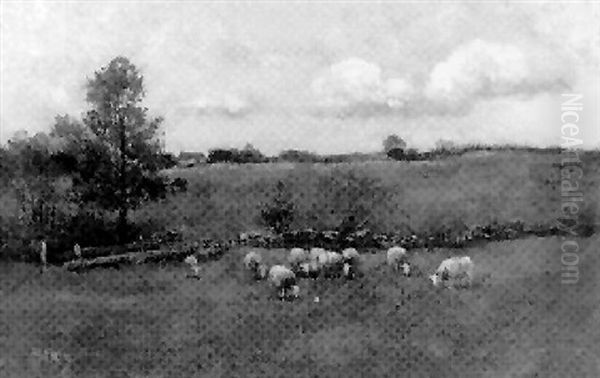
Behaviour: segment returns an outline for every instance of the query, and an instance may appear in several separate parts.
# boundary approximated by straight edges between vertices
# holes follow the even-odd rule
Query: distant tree
[[[456,148],[456,144],[453,141],[444,139],[438,139],[435,144],[435,148],[441,150],[450,150]]]
[[[267,157],[260,152],[260,151],[250,144],[246,144],[246,146],[241,150],[234,148],[229,149],[221,148],[209,150],[209,154],[207,160],[208,163],[217,163],[221,162],[226,163],[236,163],[240,164],[249,163],[262,163],[268,161]]]
[[[239,151],[235,159],[237,163],[261,163],[267,160],[264,154],[263,154],[251,144],[247,143],[243,149]]]
[[[166,179],[159,174],[165,161],[161,154],[160,142],[157,133],[163,118],[149,118],[147,109],[140,104],[144,96],[143,77],[138,70],[127,58],[117,57],[106,66],[97,71],[87,84],[87,101],[91,107],[82,121],[94,135],[90,142],[84,144],[78,185],[82,188],[85,199],[93,201],[106,209],[118,211],[118,232],[120,243],[125,242],[127,233],[127,219],[128,211],[139,206],[143,201],[158,197],[166,191]]]
[[[299,162],[304,163],[311,162],[315,162],[319,161],[319,157],[315,154],[308,151],[300,150],[295,150],[285,150],[279,153],[278,160],[282,161],[291,162]]]
[[[233,162],[234,158],[237,153],[237,150],[227,149],[222,149],[213,149],[209,150],[207,161],[210,164],[224,162]]]
[[[393,135],[390,135],[384,140],[383,145],[384,151],[387,155],[391,151],[395,149],[399,149],[403,150],[406,149],[407,145],[405,141],[401,138],[395,134],[391,134]]]

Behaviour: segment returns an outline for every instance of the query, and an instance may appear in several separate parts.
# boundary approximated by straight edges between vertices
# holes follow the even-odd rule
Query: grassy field
[[[365,254],[364,277],[356,281],[301,281],[301,298],[294,302],[278,302],[266,282],[252,282],[240,267],[244,249],[233,250],[218,261],[204,264],[201,280],[186,279],[187,269],[183,264],[137,266],[77,274],[54,268],[42,275],[34,265],[14,263],[0,265],[0,377],[265,377],[288,376],[316,377],[401,376],[438,377],[600,377],[600,308],[598,236],[580,240],[580,282],[573,286],[560,285],[560,238],[534,238],[489,244],[464,250],[411,251],[410,261],[423,273],[429,273],[444,258],[453,254],[469,254],[475,262],[478,274],[493,273],[489,280],[466,291],[433,290],[425,276],[408,278],[394,275],[383,265],[384,253]],[[270,264],[285,259],[285,250],[262,251]]]
[[[335,229],[347,215],[354,215],[360,220],[367,219],[367,226],[376,232],[426,232],[444,226],[487,224],[496,221],[500,223],[519,219],[528,224],[554,221],[560,214],[560,153],[498,151],[494,152],[474,153],[432,162],[408,162],[382,161],[329,164],[299,164],[213,165],[170,171],[169,175],[186,178],[189,182],[189,190],[158,203],[149,204],[135,213],[135,220],[153,223],[158,226],[182,229],[186,238],[233,238],[240,232],[261,229],[260,214],[261,204],[269,201],[274,194],[277,182],[282,181],[296,208],[294,227],[324,229]],[[600,193],[596,190],[600,185],[600,158],[595,153],[582,157],[584,173],[579,183],[585,199],[582,221],[599,222]]]

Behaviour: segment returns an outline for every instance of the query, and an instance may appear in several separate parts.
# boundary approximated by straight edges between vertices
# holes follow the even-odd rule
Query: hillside
[[[444,226],[460,227],[464,225],[485,224],[495,221],[500,223],[519,219],[528,224],[552,222],[560,216],[561,206],[560,168],[561,156],[559,152],[513,151],[476,152],[441,160],[417,162],[375,161],[333,164],[283,163],[234,165],[226,164],[207,165],[188,169],[174,169],[167,173],[173,177],[183,177],[189,181],[187,191],[157,203],[150,203],[135,213],[135,220],[171,228],[181,229],[188,238],[234,238],[239,232],[261,229],[260,207],[274,196],[277,183],[282,181],[296,209],[293,227],[300,228],[332,229],[340,225],[345,216],[355,215],[357,219],[368,221],[366,226],[377,232],[428,231]],[[582,155],[584,173],[579,183],[584,199],[580,222],[598,223],[597,211],[600,200],[597,189],[600,183],[600,157],[597,152],[589,152]]]

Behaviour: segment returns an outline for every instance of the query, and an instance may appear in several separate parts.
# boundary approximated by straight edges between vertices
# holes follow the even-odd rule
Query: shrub
[[[319,157],[315,154],[308,151],[299,150],[295,150],[291,149],[292,150],[286,150],[281,152],[278,156],[278,160],[286,162],[308,163],[313,162],[319,162]]]
[[[214,149],[209,151],[209,156],[208,154],[207,162],[211,164],[215,163],[226,162],[233,162],[234,154],[234,150],[228,149]]]
[[[294,218],[295,208],[294,204],[288,199],[289,195],[286,190],[284,183],[280,180],[276,186],[276,192],[271,202],[263,206],[261,213],[261,218],[265,225],[269,227],[278,234],[281,234],[289,230]]]

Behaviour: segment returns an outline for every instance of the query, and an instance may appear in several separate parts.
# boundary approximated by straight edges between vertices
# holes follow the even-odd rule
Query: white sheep
[[[317,260],[317,264],[323,272],[325,276],[334,276],[338,275],[342,272],[343,264],[343,256],[339,253],[330,251],[326,251],[326,252],[318,256]]]
[[[300,289],[298,285],[292,285],[290,289],[291,289],[291,294],[293,298],[298,298],[300,294]]]
[[[262,261],[262,257],[261,256],[258,252],[254,251],[249,251],[245,256],[243,261],[244,265],[245,268],[251,271],[256,271]]]
[[[299,289],[296,284],[296,279],[295,275],[292,270],[282,265],[275,265],[270,268],[268,276],[271,284],[278,290],[278,294],[280,299],[285,299],[290,290],[292,295],[297,296],[299,292]]]
[[[76,243],[74,246],[74,253],[77,259],[81,259],[82,257],[81,249],[79,245],[79,244]]]
[[[201,277],[200,276],[200,266],[197,259],[194,255],[188,255],[184,260],[185,263],[189,265],[192,270],[193,273],[192,277],[197,278]]]
[[[256,271],[255,278],[258,279],[262,280],[267,278],[268,272],[268,268],[267,266],[263,264],[259,264],[259,265]]]
[[[438,286],[444,281],[453,286],[457,286],[461,287],[466,286],[470,286],[473,278],[474,264],[469,256],[464,256],[460,257],[453,257],[443,260],[434,273],[429,277],[434,286]]]
[[[336,252],[331,251],[327,251],[324,253],[319,255],[316,260],[321,267],[333,266],[334,265],[339,264],[343,262],[343,256],[340,254]]]
[[[357,263],[358,262],[360,258],[360,254],[358,252],[355,248],[347,248],[342,251],[343,260],[351,264]]]
[[[345,262],[343,265],[342,271],[343,275],[346,279],[354,279],[356,275],[356,267],[352,264],[348,262]]]
[[[405,262],[401,264],[400,268],[402,269],[403,275],[407,277],[410,276],[411,272],[411,267],[409,263],[407,262]]]
[[[312,260],[317,260],[320,255],[326,254],[326,250],[322,248],[312,248],[309,253],[309,259]]]
[[[387,264],[396,270],[398,270],[405,261],[407,252],[405,248],[397,246],[396,247],[392,247],[388,249],[387,254]]]
[[[297,266],[308,261],[309,259],[309,255],[306,250],[305,250],[301,248],[292,248],[290,251],[288,258],[288,262],[293,266]]]
[[[320,268],[317,262],[315,261],[310,261],[300,264],[299,265],[297,271],[298,275],[300,275],[304,277],[317,278],[320,272]]]

